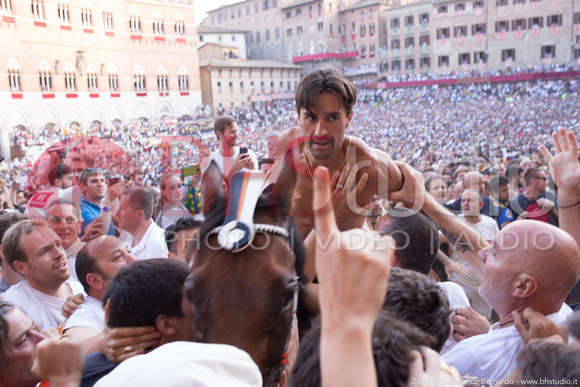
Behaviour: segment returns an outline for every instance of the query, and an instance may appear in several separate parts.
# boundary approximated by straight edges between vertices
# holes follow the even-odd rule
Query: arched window
[[[93,92],[99,91],[98,86],[98,79],[97,70],[94,64],[93,65],[92,63],[88,65],[87,70],[87,82],[88,90],[91,91],[95,91]]]
[[[180,91],[184,91],[189,90],[189,81],[188,72],[186,68],[185,67],[181,67],[178,72],[178,77],[179,89]]]
[[[81,3],[81,21],[83,26],[86,27],[91,27],[92,25],[92,18],[91,5],[89,1],[87,0],[83,0]]]
[[[110,65],[108,72],[109,87],[111,91],[118,91],[119,88],[118,83],[118,73],[117,69],[114,65]]]
[[[58,16],[61,23],[65,24],[69,24],[70,22],[70,12],[69,8],[68,1],[62,1],[58,3]]]
[[[40,20],[44,20],[45,18],[44,8],[44,4],[42,0],[32,0],[31,4],[33,17],[36,19]]]
[[[52,81],[51,76],[50,67],[46,61],[42,61],[39,67],[39,79],[40,87],[42,91],[51,91],[52,89]]]
[[[155,35],[164,35],[164,27],[163,16],[159,11],[155,11],[153,15],[153,30]]]
[[[181,36],[185,35],[185,25],[183,16],[179,13],[177,14],[176,14],[174,18],[174,22],[175,34],[179,36]]]
[[[161,91],[167,91],[168,89],[168,73],[165,67],[160,67],[157,72],[157,80],[158,90]]]
[[[114,29],[113,24],[113,17],[112,10],[109,4],[105,3],[103,7],[103,21],[104,29],[107,30],[112,30]]]
[[[21,87],[20,78],[20,67],[16,61],[17,60],[11,59],[8,63],[8,73],[10,89],[13,91],[20,91]]]
[[[69,62],[68,61],[64,68],[64,72],[65,88],[66,91],[75,91],[76,89],[76,80],[75,69],[73,65]]]
[[[146,79],[145,70],[140,66],[139,66],[135,69],[134,74],[134,86],[136,91],[145,91],[146,89]]]
[[[11,15],[12,13],[12,7],[11,0],[0,0],[0,5],[1,9],[5,15],[6,14]]]
[[[141,22],[140,17],[136,9],[132,8],[129,13],[129,20],[130,32],[133,33],[141,33]]]

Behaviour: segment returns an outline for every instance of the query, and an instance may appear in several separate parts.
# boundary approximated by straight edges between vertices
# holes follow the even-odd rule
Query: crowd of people
[[[41,130],[14,129],[14,143],[23,149],[42,144],[46,150],[35,160],[24,158],[3,161],[0,226],[0,385],[32,387],[45,380],[52,386],[172,385],[285,386],[424,386],[436,384],[576,384],[580,376],[580,314],[573,311],[580,298],[580,228],[580,167],[576,134],[580,128],[580,83],[577,79],[390,89],[357,89],[341,72],[331,68],[312,70],[298,85],[295,101],[278,101],[221,109],[218,116],[94,125],[85,130],[53,128]],[[250,274],[248,265],[281,237],[290,244],[275,251],[275,263],[262,263]],[[244,287],[247,283],[267,289],[268,318],[242,303],[260,304],[264,299]],[[211,254],[237,256],[226,270]]]

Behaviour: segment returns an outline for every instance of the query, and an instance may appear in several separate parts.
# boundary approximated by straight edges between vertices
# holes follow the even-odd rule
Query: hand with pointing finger
[[[313,205],[317,238],[315,260],[316,270],[319,282],[319,297],[322,323],[321,344],[321,372],[324,386],[350,386],[354,385],[377,386],[376,373],[372,354],[371,337],[374,324],[386,294],[390,269],[391,256],[394,249],[394,241],[389,237],[383,237],[377,232],[359,229],[354,229],[343,232],[339,231],[334,213],[329,174],[327,168],[317,168],[314,172],[314,192]]]

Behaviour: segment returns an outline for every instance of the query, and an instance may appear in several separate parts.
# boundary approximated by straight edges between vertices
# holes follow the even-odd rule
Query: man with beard
[[[378,195],[374,195],[371,202],[366,220],[366,225],[370,228],[368,229],[374,230],[377,223],[381,217],[383,213],[382,199]]]
[[[302,78],[297,88],[295,96],[299,125],[280,134],[278,141],[278,161],[282,167],[282,160],[289,169],[281,168],[279,179],[284,179],[286,172],[290,170],[296,173],[296,187],[293,192],[292,208],[295,212],[294,218],[300,234],[305,238],[314,227],[314,209],[312,205],[313,173],[316,167],[323,166],[328,169],[332,177],[330,184],[333,191],[333,199],[339,230],[345,230],[362,227],[367,213],[366,209],[374,195],[387,199],[387,192],[399,189],[403,183],[402,176],[399,169],[387,154],[379,150],[371,148],[361,139],[344,135],[354,115],[353,109],[357,99],[357,91],[353,84],[339,70],[332,68],[314,69]],[[353,177],[347,181],[348,174]]]
[[[202,161],[202,167],[204,171],[210,165],[211,161],[215,162],[219,168],[223,176],[227,178],[232,174],[244,168],[250,169],[254,169],[258,168],[258,161],[256,156],[252,150],[241,148],[237,145],[239,128],[233,116],[220,116],[215,120],[214,127],[214,131],[219,141],[219,149],[211,153],[208,158]]]

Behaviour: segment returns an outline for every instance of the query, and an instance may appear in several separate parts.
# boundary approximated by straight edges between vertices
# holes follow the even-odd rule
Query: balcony
[[[357,57],[360,53],[357,51],[353,51],[351,52],[342,53],[338,52],[332,52],[320,53],[316,54],[293,57],[293,63],[296,63],[312,61],[330,59],[348,59]]]
[[[378,75],[380,69],[376,66],[366,66],[363,68],[345,70],[344,72],[347,77],[349,77],[368,74],[373,74]]]

